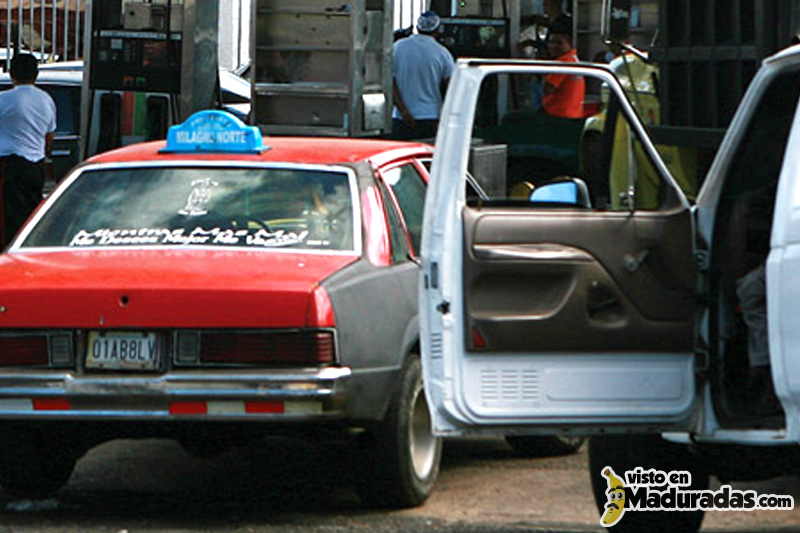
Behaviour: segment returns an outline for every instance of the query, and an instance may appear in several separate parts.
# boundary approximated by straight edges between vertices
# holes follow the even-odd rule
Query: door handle
[[[607,324],[618,323],[627,315],[625,308],[617,295],[617,291],[610,287],[601,284],[595,280],[588,289],[586,304],[587,313],[591,320],[596,322],[600,321]]]
[[[611,310],[620,306],[619,300],[613,297],[609,297],[604,300],[592,303],[587,306],[587,310],[590,317],[595,318],[599,314],[605,311]]]
[[[639,267],[646,259],[649,256],[650,250],[646,249],[635,255],[631,254],[624,254],[623,259],[624,267],[631,273],[635,272]]]

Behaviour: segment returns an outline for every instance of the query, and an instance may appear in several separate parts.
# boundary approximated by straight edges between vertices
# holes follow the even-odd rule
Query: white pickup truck
[[[723,481],[763,479],[800,471],[800,129],[800,46],[770,56],[755,76],[693,203],[673,178],[612,72],[598,65],[504,60],[461,60],[456,67],[442,113],[425,210],[422,243],[421,320],[424,379],[436,433],[443,436],[486,434],[530,436],[555,435],[592,435],[589,454],[592,483],[600,512],[609,506],[611,478],[600,473],[607,466],[620,476],[636,468],[691,472],[691,490],[707,489],[710,474]],[[581,134],[559,139],[561,129],[531,107],[528,89],[551,76],[582,77],[609,89],[603,133],[588,144]],[[467,199],[462,191],[470,150],[478,139],[507,146],[507,194],[483,199]],[[705,508],[698,506],[690,511],[627,513],[616,527],[632,531],[697,531]],[[748,290],[766,295],[754,303],[742,301],[743,279],[765,267],[766,285],[750,284]],[[566,153],[578,162],[569,166],[552,163]],[[556,143],[553,158],[543,148]]]

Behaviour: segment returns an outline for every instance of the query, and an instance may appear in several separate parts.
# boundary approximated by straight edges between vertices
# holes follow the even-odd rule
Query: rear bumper
[[[37,372],[25,371],[0,373],[0,419],[124,419],[147,420],[235,420],[314,421],[343,418],[351,372],[349,368],[330,367],[321,369],[249,370],[180,371],[159,375],[133,374],[129,375],[107,374],[82,375],[71,372]]]

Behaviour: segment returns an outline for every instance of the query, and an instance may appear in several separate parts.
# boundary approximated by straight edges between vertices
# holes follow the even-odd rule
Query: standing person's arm
[[[444,77],[441,81],[440,85],[440,89],[442,97],[443,98],[445,97],[449,83],[450,79],[449,75],[448,77]]]
[[[57,112],[55,104],[51,97],[48,96],[48,105],[50,109],[50,117],[48,121],[48,126],[44,136],[44,151],[45,163],[44,167],[45,179],[47,181],[52,181],[54,178],[54,170],[53,163],[51,159],[52,149],[53,145],[54,133],[57,127]]]
[[[45,142],[44,151],[45,155],[44,164],[44,173],[45,181],[52,181],[54,178],[54,171],[53,162],[51,159],[53,136],[54,136],[52,132],[45,133]]]
[[[442,99],[444,99],[447,91],[448,86],[454,70],[455,64],[453,57],[447,49],[442,46],[443,58],[441,64],[441,75],[440,88]]]
[[[549,95],[553,94],[561,85],[564,81],[566,79],[566,75],[560,74],[550,74],[545,77],[543,86],[544,94]]]
[[[413,127],[415,123],[414,118],[411,114],[406,106],[401,94],[396,84],[394,84],[393,88],[393,92],[394,104],[397,108],[406,124]]]
[[[54,136],[53,132],[49,132],[45,134],[45,141],[44,150],[45,158],[48,159],[51,157],[53,140]]]

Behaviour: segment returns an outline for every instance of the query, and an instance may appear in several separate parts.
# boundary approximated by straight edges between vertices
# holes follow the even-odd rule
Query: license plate
[[[118,370],[154,370],[158,368],[161,344],[158,334],[153,333],[125,332],[102,332],[94,331],[89,333],[86,361],[86,368],[93,369]]]

